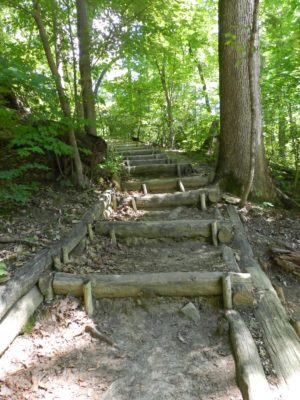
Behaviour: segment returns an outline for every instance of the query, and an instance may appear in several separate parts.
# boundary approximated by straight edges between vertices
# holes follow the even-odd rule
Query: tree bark
[[[248,42],[253,19],[254,0],[219,0],[219,55],[220,77],[220,118],[221,122],[220,145],[217,172],[217,178],[227,190],[232,190],[240,194],[245,191],[249,178],[249,173],[251,166],[251,107],[248,64]],[[254,177],[251,193],[259,193],[263,198],[272,199],[276,196],[267,168],[262,134],[260,133],[256,139],[256,149]],[[259,94],[259,66],[258,51],[253,55],[254,71],[253,78],[257,103],[257,108],[261,109]],[[261,114],[257,119],[257,132],[261,132]],[[258,39],[256,32],[255,43]]]
[[[96,123],[96,115],[94,95],[92,87],[90,52],[90,40],[86,0],[76,0],[77,16],[77,23],[79,46],[79,61],[81,81],[82,91],[83,108],[85,121],[85,130],[87,134],[97,136]]]
[[[37,26],[42,44],[48,63],[49,67],[54,78],[57,91],[60,103],[61,108],[64,115],[68,121],[68,134],[69,142],[73,150],[74,163],[75,165],[77,182],[79,186],[84,186],[85,181],[82,168],[82,164],[81,162],[76,139],[73,127],[70,126],[70,122],[72,118],[70,106],[69,101],[66,95],[63,87],[62,80],[56,65],[51,49],[47,34],[42,19],[40,5],[38,0],[33,0],[33,12],[32,14]]]

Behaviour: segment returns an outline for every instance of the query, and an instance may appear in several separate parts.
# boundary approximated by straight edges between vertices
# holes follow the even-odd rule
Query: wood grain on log
[[[179,206],[187,206],[198,205],[201,201],[201,206],[206,207],[206,203],[201,196],[208,195],[213,192],[219,193],[219,187],[213,187],[211,188],[203,188],[195,190],[191,190],[187,192],[183,192],[158,194],[149,194],[146,196],[135,196],[136,203],[139,208],[143,208],[147,209],[152,208]]]
[[[164,238],[173,238],[196,237],[211,238],[211,225],[214,220],[171,220],[169,221],[144,221],[140,222],[134,221],[101,221],[95,224],[95,229],[98,234],[104,235],[108,235],[113,226],[114,227],[116,235],[123,238],[130,237],[142,237],[151,239]],[[231,226],[229,223],[223,222],[219,222],[219,231],[226,229],[226,232],[231,232]]]
[[[251,334],[238,312],[231,310],[226,312],[226,317],[229,322],[230,330],[230,335],[236,363],[237,377],[238,384],[245,400],[269,400],[273,399],[270,389],[261,364],[259,355],[254,341]]]
[[[82,285],[87,280],[91,280],[93,295],[96,299],[106,297],[110,298],[117,297],[141,297],[145,293],[150,290],[157,295],[164,296],[211,296],[222,295],[222,278],[225,273],[219,272],[172,272],[170,273],[147,273],[116,275],[102,275],[98,274],[82,275],[76,275],[64,273],[56,273],[53,282],[53,287],[54,293],[60,295],[69,294],[80,297],[83,297]],[[249,274],[232,274],[232,284],[243,283],[251,289],[251,278]]]
[[[17,301],[11,309],[0,322],[0,356],[15,338],[20,332],[23,327],[29,318],[34,312],[41,303],[43,301],[43,297],[35,285],[28,293]]]
[[[122,182],[122,191],[132,191],[141,189],[142,183],[146,184],[150,192],[168,191],[177,190],[178,188],[178,178],[164,178],[160,179],[156,179],[140,180],[128,181]],[[182,177],[181,180],[185,188],[196,188],[204,186],[212,182],[214,175],[213,171],[209,173],[204,173],[201,175],[192,176],[188,177]]]
[[[250,273],[252,277],[254,287],[258,295],[255,310],[255,315],[262,329],[265,346],[271,358],[274,368],[282,386],[285,386],[286,393],[284,398],[291,400],[298,400],[300,391],[300,342],[294,330],[290,324],[289,319],[269,279],[261,269],[254,257],[252,249],[246,237],[245,230],[235,209],[232,205],[226,208],[230,217],[236,228],[233,244],[240,252],[240,266],[242,270]]]

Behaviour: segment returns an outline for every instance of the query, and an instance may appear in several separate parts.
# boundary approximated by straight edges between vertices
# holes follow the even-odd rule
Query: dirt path
[[[0,360],[0,399],[15,400],[30,399],[46,399],[157,400],[163,399],[206,400],[242,400],[242,395],[237,386],[235,364],[230,345],[228,325],[224,318],[223,301],[220,297],[174,298],[162,297],[150,290],[145,290],[141,298],[99,299],[94,301],[95,310],[92,319],[87,316],[80,300],[70,297],[58,298],[49,304],[45,304],[39,309],[35,320],[26,327],[29,332],[17,337]],[[109,238],[96,235],[94,241],[88,245],[84,253],[73,258],[62,267],[62,271],[77,274],[96,273],[107,274],[189,271],[228,271],[228,267],[223,258],[222,246],[213,246],[210,239],[202,238],[172,239],[161,237],[155,239],[139,238],[132,236],[122,240],[118,238],[115,246]],[[135,211],[124,201],[124,196],[138,195],[135,191],[128,194],[119,193],[119,207],[108,216],[109,221],[169,221],[218,219],[225,216],[220,205],[208,205],[208,210],[201,210],[197,207],[174,207]],[[260,333],[251,310],[244,309],[244,317],[256,338],[269,380],[273,387],[274,399],[281,399],[276,389],[276,382],[272,377],[272,367],[264,351]],[[117,346],[112,346],[97,337],[93,337],[86,328],[93,326],[113,341]],[[195,175],[201,168],[184,164],[185,171],[175,170],[180,175],[185,173]],[[139,165],[141,165],[141,148],[138,152]],[[156,170],[149,178],[158,178]],[[147,154],[148,162],[151,166],[151,155]],[[134,155],[130,163],[134,166]],[[141,184],[148,178],[143,176]]]

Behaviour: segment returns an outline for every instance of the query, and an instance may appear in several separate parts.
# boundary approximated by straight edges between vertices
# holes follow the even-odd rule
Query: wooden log
[[[273,364],[274,368],[282,386],[284,386],[286,391],[284,399],[298,400],[300,391],[300,342],[294,330],[290,324],[289,319],[269,279],[261,269],[254,257],[252,249],[246,237],[246,233],[237,213],[233,206],[228,206],[227,209],[229,215],[236,228],[233,244],[240,252],[240,265],[242,270],[251,273],[254,288],[258,295],[256,300],[255,315],[261,326],[265,345]]]
[[[91,281],[89,280],[84,283],[83,282],[83,287],[82,287],[85,310],[88,316],[92,316],[94,310],[93,305],[92,290]]]
[[[156,153],[156,150],[151,148],[146,148],[142,149],[136,148],[138,149],[134,149],[118,151],[118,153],[122,155],[124,157],[129,156],[127,157],[138,155],[152,155]]]
[[[117,202],[116,195],[114,192],[112,195],[112,202],[111,200],[112,208],[115,212],[117,208]]]
[[[83,295],[82,288],[83,283],[87,280],[91,280],[93,296],[96,298],[109,297],[107,298],[122,297],[137,297],[146,296],[150,290],[153,295],[166,296],[218,296],[222,295],[222,277],[225,274],[221,272],[171,272],[169,273],[147,273],[116,275],[102,275],[98,274],[82,275],[76,275],[64,273],[56,273],[54,277],[53,286],[54,293],[58,295],[69,294],[80,297]],[[234,283],[241,282],[251,285],[251,279],[249,274],[233,274],[232,279]]]
[[[186,163],[184,164],[153,164],[133,166],[127,169],[128,173],[132,176],[150,176],[156,174],[164,176],[180,176],[192,174],[194,170],[191,164]],[[180,170],[181,175],[178,175],[178,166]]]
[[[178,189],[178,178],[164,178],[160,179],[156,179],[140,180],[128,181],[122,182],[121,186],[123,191],[131,191],[140,190],[142,183],[146,184],[150,192],[163,192],[174,191]],[[206,185],[212,182],[214,176],[214,172],[203,172],[203,174],[194,176],[186,177],[182,177],[181,180],[185,188],[198,188]]]
[[[125,165],[129,163],[131,167],[138,166],[145,166],[155,164],[155,165],[164,164],[176,164],[177,160],[164,158],[157,159],[154,157],[151,159],[146,159],[134,160],[130,160],[128,163],[126,160]]]
[[[0,356],[20,332],[22,328],[30,317],[41,303],[43,301],[43,297],[35,285],[27,294],[17,301],[8,313],[4,317],[0,323]]]
[[[111,199],[111,195],[110,190],[100,195],[99,200],[83,217],[81,222],[75,225],[69,234],[60,241],[54,244],[48,249],[44,249],[21,267],[17,269],[13,277],[3,285],[0,285],[0,320],[14,304],[19,299],[29,291],[38,281],[42,273],[49,269],[51,269],[53,265],[53,258],[57,257],[60,258],[63,246],[70,252],[74,249],[87,232],[87,224],[93,222],[101,216],[104,210],[110,203]]]
[[[240,389],[245,400],[269,400],[273,399],[260,359],[255,343],[250,332],[238,312],[233,310],[231,310],[226,312],[226,317],[229,323],[231,340],[235,358],[237,381]]]
[[[225,245],[223,245],[222,249],[222,253],[224,261],[225,261],[229,271],[234,272],[241,272],[238,264],[237,263],[234,253],[231,247],[229,247]]]
[[[166,154],[162,153],[154,153],[156,154],[138,155],[132,155],[126,156],[126,160],[132,161],[136,161],[141,160],[151,159],[155,158],[155,160],[166,159],[164,160],[168,159],[168,156]]]
[[[222,225],[218,231],[218,240],[222,243],[230,243],[233,237],[232,226],[228,225]]]
[[[53,272],[51,271],[45,271],[40,277],[38,283],[38,287],[42,295],[44,296],[45,300],[49,302],[53,300],[54,296],[53,289]]]
[[[169,207],[188,206],[199,205],[199,198],[207,193],[212,192],[219,192],[219,187],[213,187],[211,188],[204,188],[195,190],[191,190],[186,192],[166,193],[162,194],[150,194],[146,196],[141,197],[139,196],[135,196],[136,203],[139,208],[147,209],[154,208]]]
[[[227,311],[228,310],[232,309],[233,304],[232,301],[232,292],[231,279],[230,274],[226,274],[226,275],[222,277],[223,298],[224,307]]]
[[[211,238],[211,228],[212,220],[173,220],[169,221],[112,221],[103,221],[96,223],[95,228],[97,234],[108,235],[113,226],[117,237],[127,238],[130,237],[159,238],[165,237],[170,238],[197,237]],[[230,225],[224,221],[219,224],[219,230],[228,226],[228,231],[230,231]]]

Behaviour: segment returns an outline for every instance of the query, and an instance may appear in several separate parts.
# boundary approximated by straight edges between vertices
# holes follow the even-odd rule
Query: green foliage
[[[103,163],[99,164],[98,167],[100,171],[101,175],[103,175],[106,177],[112,177],[113,175],[117,175],[121,173],[122,169],[122,156],[121,156],[116,153],[111,149],[107,151],[107,155]]]
[[[5,263],[1,261],[0,264],[0,277],[2,276],[6,276],[8,274],[7,269],[7,267]]]

